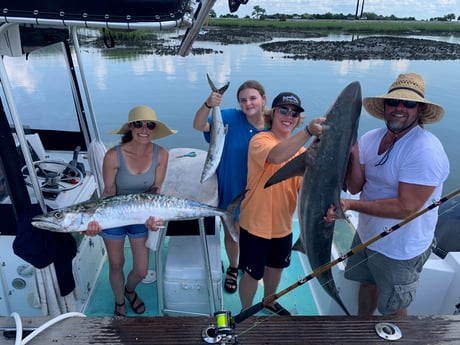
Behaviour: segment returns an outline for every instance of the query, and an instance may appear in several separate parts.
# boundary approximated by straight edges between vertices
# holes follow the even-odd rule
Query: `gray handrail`
[[[9,79],[2,59],[0,59],[0,79],[2,83],[3,90],[11,116],[16,132],[17,137],[28,171],[33,190],[43,212],[47,212],[47,209],[37,175],[31,172],[35,170],[32,157],[28,147],[26,136],[19,116],[12,92]],[[5,24],[0,27],[0,35],[9,28],[18,24]]]

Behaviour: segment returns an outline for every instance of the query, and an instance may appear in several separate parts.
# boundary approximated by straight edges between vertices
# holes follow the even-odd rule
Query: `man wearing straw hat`
[[[372,238],[441,197],[443,185],[449,174],[449,164],[447,156],[440,141],[431,133],[422,127],[426,124],[435,123],[443,118],[444,108],[425,99],[425,87],[423,78],[415,73],[400,74],[396,81],[391,85],[387,94],[381,96],[364,98],[362,103],[369,114],[385,122],[386,127],[372,130],[363,135],[359,142],[352,150],[347,180],[347,187],[352,194],[360,192],[360,200],[342,199],[344,210],[353,210],[359,212],[359,223],[353,243],[353,247]],[[420,273],[431,252],[431,247],[438,215],[437,210],[432,210],[411,221],[399,231],[384,237],[350,258],[347,264],[346,278],[360,282],[358,309],[358,315],[363,317],[372,315],[376,309],[384,315],[407,315],[407,308],[414,299]]]

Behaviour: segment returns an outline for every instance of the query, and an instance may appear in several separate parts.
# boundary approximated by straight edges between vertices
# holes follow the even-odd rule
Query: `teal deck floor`
[[[92,296],[84,313],[89,316],[112,316],[114,311],[114,300],[108,277],[108,266],[107,261],[104,264]],[[313,299],[308,283],[291,291],[278,299],[279,302],[294,315],[319,315]],[[141,316],[158,316],[157,282],[148,284],[140,283],[136,291],[146,304],[146,312]],[[305,273],[300,262],[299,255],[304,255],[293,251],[291,263],[290,267],[284,270],[282,276],[278,291],[290,286],[310,272]],[[237,291],[235,294],[230,294],[223,290],[224,305],[224,309],[230,311],[234,315],[238,314],[241,309],[241,305]],[[126,260],[125,267],[126,272],[131,266],[131,252],[128,240],[125,245],[125,258]],[[263,286],[259,285],[254,301],[254,304],[262,300],[263,296]],[[223,267],[228,267],[228,262],[223,243],[222,242],[221,248]],[[293,233],[295,239],[297,239],[299,231],[297,222],[294,222]],[[163,250],[163,263],[167,261],[165,257],[167,252],[168,238],[165,239],[165,250]],[[150,264],[152,270],[155,266],[155,255],[151,251]],[[127,316],[137,316],[137,314],[133,313],[127,304]],[[258,315],[268,315],[270,314],[262,310]],[[222,272],[222,283],[225,279],[225,274]]]

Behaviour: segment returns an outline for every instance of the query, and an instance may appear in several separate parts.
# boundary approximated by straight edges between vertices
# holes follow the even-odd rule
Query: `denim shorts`
[[[375,284],[378,288],[378,309],[381,314],[386,315],[393,314],[400,310],[408,307],[415,298],[416,290],[419,284],[419,277],[422,270],[423,266],[428,259],[431,253],[431,245],[425,252],[409,260],[398,260],[392,259],[382,254],[367,248],[355,254],[348,259],[345,275],[347,279],[354,280],[359,282]],[[356,234],[352,244],[353,248],[361,243],[358,235]]]
[[[267,239],[252,235],[246,230],[242,228],[240,230],[240,247],[239,268],[250,275],[254,279],[258,280],[262,279],[264,272],[266,266],[274,268],[284,268],[290,266],[292,242],[292,233],[287,236],[280,238]]]
[[[130,225],[119,227],[114,228],[104,229],[98,234],[105,239],[115,240],[119,240],[124,239],[126,235],[130,238],[146,238],[148,231],[147,227],[143,224],[133,224],[135,225]]]

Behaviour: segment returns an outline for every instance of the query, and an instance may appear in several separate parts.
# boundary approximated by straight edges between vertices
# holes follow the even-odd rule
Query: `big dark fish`
[[[335,222],[325,222],[323,218],[332,204],[337,207],[336,212],[341,218],[345,218],[340,202],[341,191],[344,185],[350,151],[357,138],[357,132],[361,110],[361,88],[359,82],[353,82],[342,91],[325,115],[326,119],[321,137],[312,144],[308,150],[291,161],[273,175],[265,185],[268,186],[294,176],[303,176],[298,203],[298,214],[300,229],[300,236],[292,248],[307,255],[311,266],[314,270],[330,262],[334,228]],[[325,290],[341,307],[348,316],[348,312],[340,297],[330,269],[317,277],[321,285]]]

